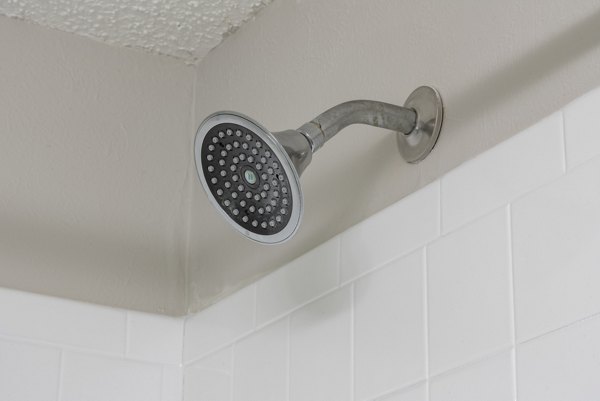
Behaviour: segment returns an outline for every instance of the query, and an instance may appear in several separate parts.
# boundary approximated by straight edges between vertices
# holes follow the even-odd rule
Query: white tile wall
[[[450,172],[442,178],[442,225],[444,232],[450,232],[461,225],[497,208],[507,203],[522,194],[545,183],[562,174],[564,170],[564,148],[562,112],[557,112],[519,134]]]
[[[513,330],[512,323],[512,301],[510,292],[511,282],[509,254],[509,216],[506,207],[482,218],[471,224],[436,241],[429,246],[427,256],[428,274],[429,330],[429,357],[431,374],[437,374],[480,358],[511,346]]]
[[[512,352],[508,351],[480,362],[451,371],[432,379],[430,385],[430,401],[511,401],[515,400],[514,383],[514,364],[512,356]]]
[[[218,401],[216,400],[229,401],[232,399],[233,354],[233,349],[230,347],[214,353],[186,366],[184,376],[184,399],[190,401]]]
[[[0,399],[14,401],[20,400],[53,401],[57,400],[60,370],[60,350],[49,347],[5,341],[0,341]]]
[[[0,399],[14,401],[92,401],[97,400],[160,401],[331,401],[442,401],[451,400],[588,401],[600,399],[600,246],[600,143],[597,136],[600,126],[595,110],[600,107],[600,90],[595,91],[458,169],[221,302],[186,320],[158,317],[0,289]]]
[[[392,394],[379,398],[375,401],[427,401],[427,390],[426,383],[422,383],[410,388],[401,390]]]
[[[305,307],[291,316],[290,333],[290,400],[296,401],[311,400],[346,400],[350,398],[352,384],[351,377],[351,323],[352,319],[351,302],[351,289],[346,287]]]
[[[600,312],[600,245],[600,159],[594,159],[572,170],[560,180],[531,193],[515,203],[513,207],[513,229],[517,336],[519,340],[525,340]]]
[[[261,325],[270,320],[288,313],[295,308],[337,287],[339,278],[339,251],[340,242],[338,236],[316,248],[271,274],[265,277],[257,283],[257,324]]]
[[[518,396],[520,401],[562,401],[566,400],[579,401],[590,401],[600,399],[600,317],[594,317],[527,342],[517,347]]]
[[[162,401],[183,401],[183,366],[179,365],[164,365],[162,373],[162,387],[161,391],[162,397]]]
[[[186,325],[194,326],[199,319],[209,320],[202,328],[204,335],[184,340],[190,350],[209,337],[212,349],[225,349],[232,353],[226,373],[228,390],[210,400],[230,400],[232,390],[237,400],[271,397],[266,386],[282,401],[365,400],[393,401],[548,400],[590,401],[600,399],[600,340],[600,318],[587,319],[600,313],[600,227],[600,125],[594,109],[600,108],[600,90],[596,90],[394,205],[257,282],[256,324],[251,328],[250,290],[242,302],[227,300],[222,322],[212,325],[208,317],[192,317]],[[222,327],[243,323],[235,336],[218,336]],[[285,320],[289,319],[289,348],[284,352]],[[258,370],[245,376],[253,361]],[[186,396],[185,401],[210,399]],[[209,310],[198,315],[214,316]],[[339,240],[339,261],[335,251]],[[340,280],[334,280],[338,267]]]
[[[70,352],[65,352],[63,358],[63,371],[61,401],[105,401],[109,396],[112,401],[161,401],[162,367],[158,365],[108,357]]]
[[[181,319],[136,312],[128,312],[128,330],[127,349],[126,356],[134,359],[169,364],[181,364],[183,344],[183,320]]]
[[[91,349],[102,352],[121,356],[125,351],[126,323],[126,311],[102,307],[61,299],[5,289],[1,289],[0,294],[0,335],[22,338],[63,346]]]
[[[120,401],[182,401],[181,343],[183,338],[183,319],[172,319],[114,309],[0,288],[0,400],[13,401]]]
[[[439,202],[439,183],[435,182],[402,200],[350,229],[341,235],[341,276],[343,282],[347,282],[373,269],[389,262],[418,248],[439,235],[439,217],[440,213]]]
[[[228,298],[208,308],[201,313],[188,319],[185,324],[184,347],[183,357],[185,362],[189,362],[199,358],[219,348],[222,344],[230,342],[250,332],[255,327],[255,310],[256,286],[252,285],[234,294]]]
[[[286,318],[261,330],[242,340],[235,345],[235,364],[233,374],[233,401],[279,401],[287,398],[287,377],[289,334],[289,319]]]
[[[424,250],[419,250],[411,255],[393,262],[379,270],[357,281],[354,290],[354,368],[355,400],[368,400],[404,385],[408,385],[426,379],[425,328],[425,289]]]

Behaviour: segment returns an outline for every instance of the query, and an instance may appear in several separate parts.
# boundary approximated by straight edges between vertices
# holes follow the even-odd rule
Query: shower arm
[[[313,154],[340,131],[350,125],[357,124],[363,124],[400,132],[406,135],[411,133],[415,129],[417,121],[417,112],[413,109],[377,101],[363,100],[356,100],[343,103],[333,107],[318,116],[311,121],[303,125],[297,130],[305,136],[310,143]]]
[[[404,160],[410,163],[417,163],[424,159],[434,147],[439,135],[443,118],[443,106],[441,98],[437,90],[428,86],[421,86],[410,94],[403,106],[399,106],[382,102],[366,100],[358,100],[342,103],[331,108],[296,130],[290,130],[274,133],[275,137],[287,152],[299,175],[303,172],[312,160],[312,155],[341,130],[346,127],[353,124],[364,124],[395,131],[399,150]]]

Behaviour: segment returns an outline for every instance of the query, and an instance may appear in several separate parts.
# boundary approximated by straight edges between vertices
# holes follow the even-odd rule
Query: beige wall
[[[233,109],[252,116],[274,131],[297,127],[328,107],[349,99],[368,98],[401,104],[414,88],[423,84],[435,85],[440,91],[446,104],[446,118],[441,138],[435,151],[419,166],[409,166],[400,159],[393,136],[386,132],[361,126],[347,129],[318,153],[302,178],[306,206],[303,224],[296,238],[282,246],[264,247],[247,241],[223,223],[217,213],[211,211],[199,185],[194,185],[190,216],[191,228],[189,261],[190,311],[194,311],[299,255],[427,183],[466,160],[516,133],[600,83],[600,6],[596,0],[546,1],[522,0],[488,1],[462,0],[453,2],[380,0],[278,0],[209,55],[197,68],[196,125],[209,113],[222,109]]]
[[[600,5],[594,0],[505,1],[277,0],[193,68],[175,60],[114,47],[7,18],[0,19],[0,286],[134,309],[177,315],[198,310],[301,254],[439,177],[445,172],[525,128],[600,83]],[[414,167],[404,163],[397,152],[393,134],[363,126],[349,128],[321,149],[302,178],[306,206],[304,220],[297,237],[283,246],[269,247],[252,244],[226,225],[210,207],[197,180],[191,152],[195,128],[206,115],[220,109],[234,109],[254,117],[273,130],[295,128],[328,107],[345,100],[363,97],[401,104],[415,87],[424,84],[436,85],[446,102],[446,119],[439,145],[426,161]]]
[[[182,199],[187,190],[186,171],[192,99],[193,70],[179,61],[109,46],[70,34],[51,30],[16,20],[0,17],[0,286],[136,309],[179,315],[185,310],[182,251]]]

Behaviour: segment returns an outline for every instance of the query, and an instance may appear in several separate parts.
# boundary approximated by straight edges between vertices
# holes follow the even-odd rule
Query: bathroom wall
[[[185,314],[184,252],[185,234],[181,205],[190,184],[186,175],[190,151],[188,139],[193,133],[190,114],[192,101],[193,69],[177,60],[111,46],[71,34],[0,16],[0,286],[145,311],[177,315]]]
[[[0,288],[0,400],[8,401],[181,401],[182,376],[181,361],[183,326],[182,319],[115,309],[29,293]]]
[[[524,0],[487,1],[387,0],[277,0],[213,51],[197,66],[196,81],[195,126],[207,115],[218,110],[236,110],[255,118],[273,131],[297,127],[329,107],[346,100],[365,98],[401,104],[416,86],[427,84],[437,87],[444,98],[446,117],[438,145],[428,158],[418,165],[404,164],[397,150],[394,136],[383,130],[358,125],[343,131],[316,154],[302,178],[306,209],[300,230],[294,240],[280,246],[268,248],[249,242],[221,221],[221,216],[212,210],[199,184],[191,186],[193,196],[189,204],[189,253],[188,258],[189,312],[194,312],[293,259],[433,181],[460,164],[517,133],[600,84],[600,4],[595,0],[550,1]]]
[[[600,293],[597,285],[600,280],[600,137],[600,90],[593,91],[375,215],[363,221],[219,303],[186,320],[183,357],[185,367],[184,392],[186,401],[378,400],[395,401],[509,401],[553,401],[597,399],[600,392]]]
[[[596,0],[561,1],[511,0],[490,3],[473,0],[441,1],[276,0],[213,51],[195,68],[180,61],[106,44],[10,18],[0,19],[0,286],[131,309],[180,316],[200,310],[328,240],[542,118],[591,88],[600,85],[600,6]],[[251,115],[273,130],[296,127],[335,103],[354,98],[371,98],[400,104],[417,85],[430,84],[439,88],[446,103],[446,118],[440,143],[428,159],[416,166],[402,162],[391,133],[362,126],[347,129],[319,152],[302,178],[306,212],[298,235],[285,245],[267,248],[249,242],[227,226],[209,204],[197,180],[191,151],[195,129],[203,117],[219,109],[234,109]]]
[[[0,288],[0,399],[14,401],[292,401],[296,400],[477,401],[535,401],[594,400],[600,392],[600,300],[599,283],[600,191],[600,90],[595,90],[372,217],[365,220],[253,284],[197,314],[182,319],[110,308]]]

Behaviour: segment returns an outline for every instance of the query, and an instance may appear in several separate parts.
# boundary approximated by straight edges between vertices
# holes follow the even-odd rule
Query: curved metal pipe
[[[350,125],[355,124],[364,124],[408,134],[413,131],[416,126],[417,120],[417,113],[413,109],[382,102],[366,100],[355,100],[339,104],[331,108],[318,116],[308,123],[304,124],[297,130],[305,136],[311,144],[313,153],[323,146],[323,144],[334,136],[341,130]]]

